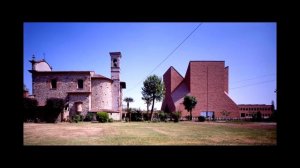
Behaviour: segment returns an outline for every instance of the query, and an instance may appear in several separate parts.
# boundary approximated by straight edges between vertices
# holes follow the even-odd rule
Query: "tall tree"
[[[151,97],[147,96],[148,95],[143,95],[142,100],[144,100],[146,105],[147,105],[147,120],[149,117],[149,108],[151,104],[152,100]]]
[[[150,119],[152,122],[153,116],[154,105],[155,101],[161,101],[163,98],[164,90],[164,86],[162,82],[161,78],[155,75],[152,75],[148,77],[147,78],[143,83],[144,86],[142,88],[142,95],[149,97],[152,101],[152,106],[151,110]]]
[[[133,98],[129,97],[125,97],[123,101],[125,101],[127,104],[127,112],[130,114],[129,119],[130,121],[131,117],[131,114],[129,110],[129,103],[133,102],[134,101]],[[126,119],[126,114],[125,117]]]
[[[192,120],[192,109],[196,106],[197,102],[196,98],[193,96],[186,96],[184,97],[184,101],[183,103],[185,107],[185,108],[189,113],[190,111],[190,120]]]

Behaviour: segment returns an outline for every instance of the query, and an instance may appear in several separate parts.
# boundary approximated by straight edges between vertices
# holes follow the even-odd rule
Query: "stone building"
[[[238,105],[228,96],[229,90],[229,66],[225,67],[225,61],[190,61],[188,68],[184,77],[172,66],[164,73],[163,78],[166,90],[165,98],[164,98],[161,109],[164,111],[174,112],[172,111],[181,111],[183,117],[191,115],[185,109],[183,104],[184,96],[189,95],[196,97],[198,102],[194,109],[192,110],[192,114],[194,119],[199,116],[204,116],[209,118],[222,119],[238,119],[245,118],[246,112],[240,109],[245,105]],[[272,111],[264,111],[264,116],[270,116]],[[260,108],[269,108],[269,105],[260,105]]]
[[[111,62],[111,78],[106,77],[96,73],[93,71],[52,71],[52,67],[44,60],[37,60],[33,57],[30,61],[32,64],[32,70],[28,70],[32,73],[32,94],[37,100],[39,106],[44,106],[48,98],[61,98],[66,101],[63,119],[74,116],[76,114],[80,114],[84,116],[89,112],[95,112],[104,111],[109,113],[110,117],[116,120],[120,120],[122,115],[122,89],[126,89],[126,83],[120,81],[120,66],[121,52],[110,52]]]

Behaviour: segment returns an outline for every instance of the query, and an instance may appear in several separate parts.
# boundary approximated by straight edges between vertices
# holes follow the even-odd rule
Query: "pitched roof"
[[[97,79],[95,78],[100,79],[104,79],[112,81],[112,79],[111,79],[99,74],[95,74],[90,78]]]

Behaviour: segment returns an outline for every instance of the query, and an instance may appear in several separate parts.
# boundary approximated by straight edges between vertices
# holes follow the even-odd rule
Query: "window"
[[[78,81],[78,89],[83,89],[83,80],[81,79],[79,80]]]
[[[241,117],[245,117],[245,113],[241,113]]]
[[[51,89],[56,89],[57,87],[57,80],[56,79],[52,79],[51,82]]]

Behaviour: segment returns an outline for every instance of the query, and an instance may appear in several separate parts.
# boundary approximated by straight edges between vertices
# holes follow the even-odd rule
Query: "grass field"
[[[206,122],[187,122],[171,123],[173,122],[163,123],[134,122],[128,123],[121,122],[107,123],[97,123],[84,122],[80,123],[66,123],[48,124],[24,123],[24,145],[276,145],[276,123],[262,123],[246,122],[228,123]]]

